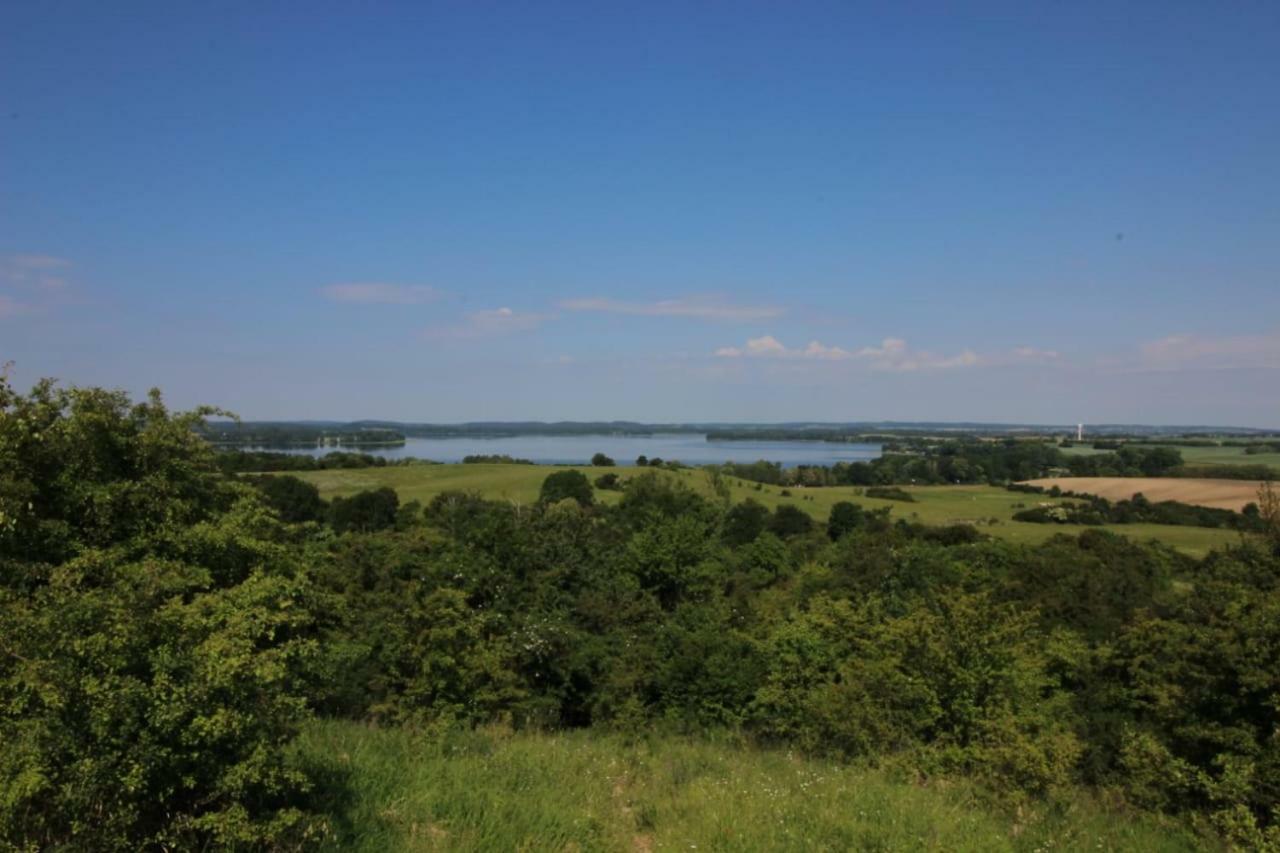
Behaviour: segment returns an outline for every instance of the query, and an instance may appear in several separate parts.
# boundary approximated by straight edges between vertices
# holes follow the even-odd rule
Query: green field
[[[1233,465],[1265,465],[1280,470],[1280,453],[1272,452],[1246,455],[1244,447],[1217,446],[1209,447],[1187,447],[1180,446],[1172,448],[1180,452],[1186,465],[1228,464]]]
[[[634,739],[586,731],[552,734],[482,731],[423,738],[407,731],[334,721],[314,723],[304,736],[301,747],[311,759],[346,777],[353,795],[333,805],[331,849],[371,851],[416,850],[685,851],[844,850],[914,851],[1113,850],[1176,851],[1198,849],[1197,839],[1172,823],[1136,814],[1111,812],[1080,794],[1050,806],[999,806],[981,797],[968,782],[896,778],[889,772],[814,760],[738,744],[655,736]]]
[[[889,507],[895,517],[936,525],[962,522],[974,524],[988,534],[1019,543],[1038,543],[1057,533],[1076,533],[1083,528],[1012,521],[1011,515],[1023,506],[1032,506],[1049,499],[988,486],[921,486],[904,488],[917,499],[914,503],[864,498],[853,487],[791,488],[791,497],[784,497],[780,486],[764,486],[728,477],[734,502],[751,497],[772,508],[789,502],[824,522],[834,504],[847,499],[871,509]],[[510,464],[449,464],[300,472],[295,475],[319,486],[322,497],[349,496],[363,490],[389,486],[396,490],[402,501],[418,500],[424,504],[437,494],[453,490],[474,492],[490,499],[530,503],[536,501],[543,478],[560,467]],[[1239,541],[1239,534],[1229,530],[1149,524],[1107,525],[1106,529],[1140,540],[1157,539],[1192,555],[1203,555],[1211,549]],[[660,474],[676,479],[708,495],[713,493],[706,473],[698,468]],[[629,467],[597,468],[578,466],[591,480],[608,470],[627,478],[653,469]],[[596,490],[597,499],[605,503],[619,500],[620,492]]]

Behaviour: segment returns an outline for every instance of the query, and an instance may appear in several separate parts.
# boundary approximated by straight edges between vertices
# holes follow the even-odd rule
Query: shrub
[[[768,529],[781,538],[788,538],[808,533],[812,528],[813,524],[812,519],[806,512],[792,505],[783,504],[777,507],[768,523]]]
[[[565,499],[572,499],[582,506],[589,506],[594,502],[594,496],[591,484],[585,475],[577,470],[570,469],[556,472],[545,478],[541,487],[539,502],[546,504],[555,503]]]
[[[908,502],[915,502],[915,498],[911,494],[900,488],[884,486],[873,486],[867,488],[865,492],[866,497]]]
[[[335,498],[330,505],[330,522],[335,531],[339,533],[350,531],[367,533],[395,527],[399,502],[397,492],[389,487],[383,487],[375,490],[361,492],[349,498]]]

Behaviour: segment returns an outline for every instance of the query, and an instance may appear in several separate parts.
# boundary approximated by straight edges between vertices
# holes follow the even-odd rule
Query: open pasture
[[[1019,509],[1053,500],[1048,498],[979,485],[904,487],[916,500],[908,502],[867,498],[855,487],[788,488],[764,485],[726,476],[733,502],[752,498],[771,508],[790,502],[823,523],[836,503],[849,500],[870,509],[889,507],[893,517],[934,525],[969,523],[988,534],[1014,542],[1033,544],[1060,533],[1076,534],[1083,528],[1013,521],[1011,516]],[[417,500],[425,504],[444,491],[475,492],[489,499],[529,503],[536,501],[544,477],[563,467],[507,464],[449,464],[301,472],[295,475],[317,485],[326,500],[384,486],[394,487],[402,501]],[[1238,541],[1240,535],[1230,530],[1149,524],[1107,525],[1105,529],[1139,540],[1157,539],[1195,556]],[[699,468],[657,472],[662,476],[675,479],[709,496],[714,493],[708,474]],[[610,470],[624,479],[655,470],[628,466],[612,468],[573,467],[593,479]],[[605,504],[619,500],[622,493],[596,489],[596,499]]]
[[[1083,477],[1062,477],[1031,480],[1029,484],[1049,488],[1056,486],[1063,490],[1096,495],[1113,501],[1129,499],[1139,492],[1152,502],[1171,500],[1209,507],[1239,511],[1248,503],[1257,501],[1261,485],[1260,481],[1220,479],[1170,478]]]

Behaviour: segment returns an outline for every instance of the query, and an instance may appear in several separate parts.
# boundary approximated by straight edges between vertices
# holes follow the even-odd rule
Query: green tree
[[[768,524],[769,530],[779,537],[784,539],[805,534],[811,530],[813,524],[812,519],[806,512],[795,506],[788,504],[782,504],[776,508]]]
[[[842,501],[837,503],[832,507],[827,524],[827,532],[830,539],[836,541],[846,534],[862,526],[864,514],[861,506],[847,501]]]
[[[615,465],[614,460],[601,452],[596,452],[591,459],[591,465],[599,467],[611,467]]]
[[[348,498],[335,498],[330,505],[330,522],[336,532],[340,533],[351,531],[366,533],[390,528],[396,525],[399,502],[397,492],[389,487],[382,487],[375,490],[364,491]]]
[[[762,504],[749,498],[729,508],[726,514],[722,536],[727,543],[734,546],[741,546],[754,541],[766,528],[769,518],[769,509]]]
[[[539,502],[544,503],[555,503],[565,499],[573,499],[582,506],[588,506],[593,503],[594,497],[591,484],[586,476],[578,470],[570,469],[556,472],[545,478],[541,487]]]
[[[277,511],[281,520],[291,523],[297,523],[323,520],[327,508],[315,485],[290,475],[276,475],[262,478],[255,483],[267,504]]]

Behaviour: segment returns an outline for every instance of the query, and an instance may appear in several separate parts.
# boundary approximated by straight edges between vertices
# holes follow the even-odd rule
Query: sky
[[[751,3],[53,3],[0,3],[0,358],[20,388],[43,376],[141,393],[158,385],[174,407],[216,404],[249,419],[780,421],[892,420],[1280,425],[1280,4],[1265,2]]]

